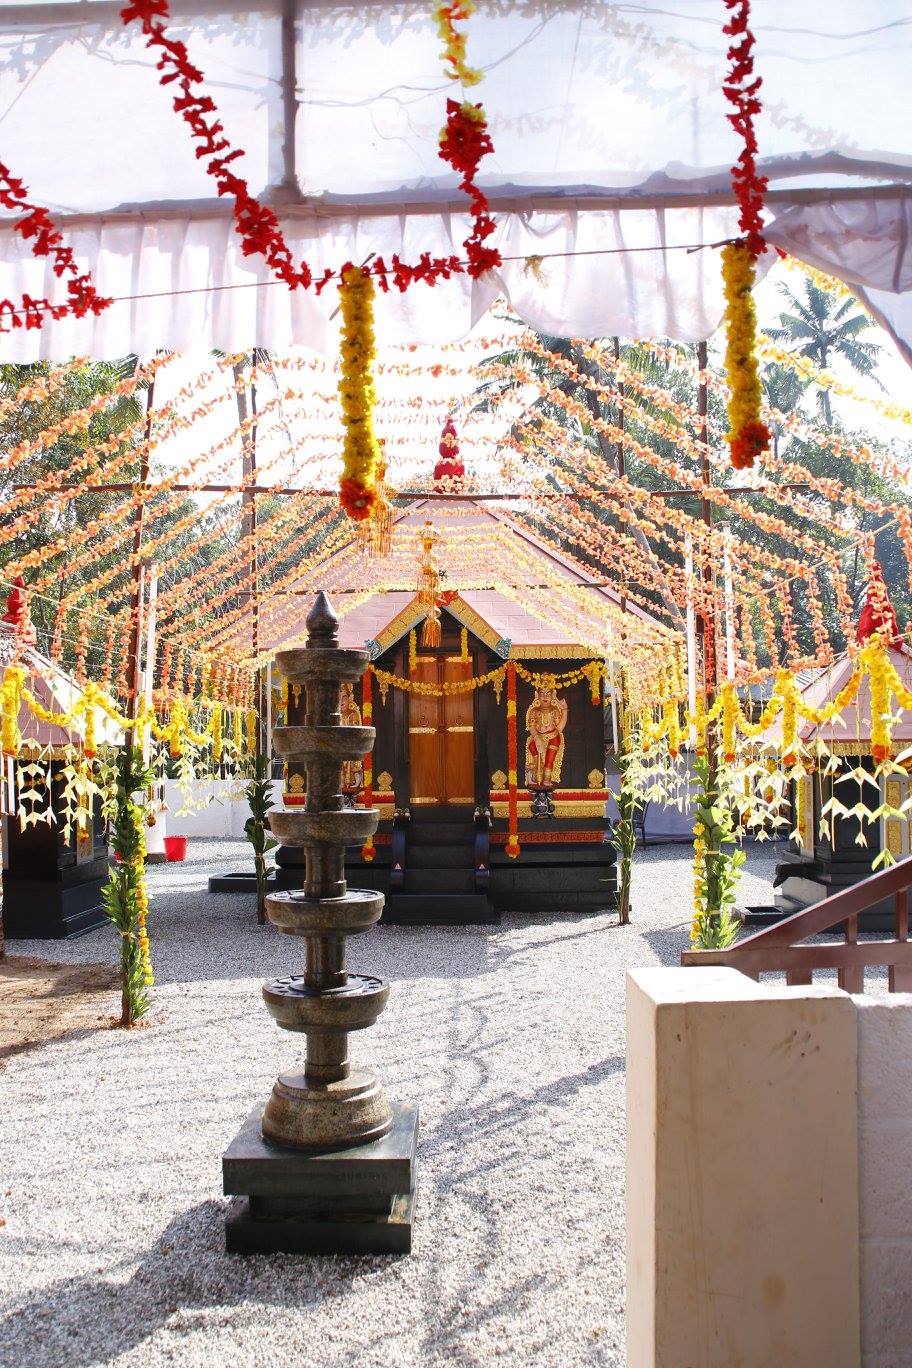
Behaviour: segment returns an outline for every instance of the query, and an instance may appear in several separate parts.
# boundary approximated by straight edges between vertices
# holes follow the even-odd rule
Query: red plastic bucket
[[[166,857],[169,862],[183,861],[186,857],[187,847],[187,836],[169,836],[164,838],[164,844]]]

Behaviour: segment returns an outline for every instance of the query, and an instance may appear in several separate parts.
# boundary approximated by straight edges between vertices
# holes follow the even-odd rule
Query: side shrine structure
[[[788,916],[865,879],[882,864],[885,850],[891,862],[912,855],[908,802],[912,793],[908,753],[912,743],[912,721],[905,712],[894,718],[892,733],[894,757],[900,757],[890,773],[878,773],[873,723],[870,681],[864,678],[854,696],[830,722],[799,722],[799,740],[812,753],[819,741],[822,751],[840,762],[836,770],[819,763],[791,785],[791,827],[794,834],[775,874],[775,913]],[[860,646],[876,631],[886,646],[889,662],[907,688],[912,687],[912,653],[900,630],[877,565],[855,631]],[[803,688],[804,699],[812,708],[822,709],[836,700],[849,682],[854,666],[853,655],[844,651],[827,669],[816,672]],[[893,899],[861,917],[861,928],[869,931],[894,928]],[[873,822],[858,814],[859,803],[879,813]]]
[[[360,683],[343,689],[342,712],[347,725],[371,725],[377,730],[373,751],[342,773],[347,804],[379,809],[380,827],[371,841],[347,851],[346,876],[355,887],[368,883],[384,892],[387,922],[495,922],[503,911],[599,910],[615,904],[614,850],[608,841],[606,760],[615,746],[618,715],[611,693],[616,668],[605,656],[606,619],[623,620],[618,596],[501,511],[469,496],[418,501],[393,515],[389,545],[381,557],[363,546],[349,546],[321,563],[310,588],[326,590],[340,613],[340,646],[366,649],[371,662]],[[277,887],[300,887],[304,852],[286,845],[277,850]],[[294,726],[303,718],[304,693],[287,686],[273,691],[273,707]],[[288,807],[305,802],[306,776],[301,765],[286,765],[283,799]],[[274,638],[276,646],[297,638],[295,628]],[[647,614],[629,605],[625,612],[657,626]],[[411,581],[413,588],[386,588]]]
[[[83,719],[66,728],[39,718],[23,699],[15,726],[22,740],[19,759],[4,756],[0,789],[0,821],[4,822],[3,929],[8,939],[63,938],[78,936],[108,923],[100,894],[109,872],[107,830],[99,799],[94,801],[86,825],[66,821],[66,807],[72,800],[76,758],[85,733]],[[18,576],[8,596],[5,615],[0,619],[0,670],[17,663],[38,703],[47,713],[67,713],[83,692],[78,682],[38,649],[22,579]],[[98,746],[121,745],[124,734],[102,714],[95,723]]]

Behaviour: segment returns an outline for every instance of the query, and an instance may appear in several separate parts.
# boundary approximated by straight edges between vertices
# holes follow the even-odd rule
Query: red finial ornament
[[[465,474],[464,464],[458,459],[459,447],[456,431],[452,416],[448,416],[443,428],[438,448],[440,458],[434,467],[434,488],[436,492],[444,492],[452,489],[461,482]]]
[[[24,582],[21,575],[17,575],[7,599],[7,612],[1,621],[14,628],[22,645],[36,645],[37,634],[29,612],[27,597],[24,592]]]
[[[896,649],[902,646],[903,640],[894,609],[891,602],[884,582],[881,568],[878,561],[871,560],[866,599],[856,629],[857,640],[862,644],[875,632],[879,633],[883,643]]]

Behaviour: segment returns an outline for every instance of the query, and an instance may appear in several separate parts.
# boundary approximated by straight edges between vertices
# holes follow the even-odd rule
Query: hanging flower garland
[[[466,58],[466,35],[456,26],[468,19],[475,10],[472,0],[453,0],[452,4],[442,3],[433,12],[443,46],[443,60],[447,77],[451,80],[460,82],[463,86],[474,86],[482,80],[482,72],[468,66]]]
[[[0,161],[0,206],[20,215],[12,228],[29,243],[34,257],[51,257],[53,273],[59,278],[66,276],[67,303],[53,304],[46,298],[37,299],[24,292],[18,306],[8,299],[0,300],[0,332],[10,331],[9,323],[12,328],[41,329],[47,315],[57,321],[70,314],[80,319],[89,314],[98,315],[111,305],[113,299],[101,297],[95,289],[89,273],[80,273],[71,248],[66,245],[62,233],[56,228],[47,210],[31,202],[24,182],[13,176],[8,167]]]
[[[464,243],[467,260],[466,272],[474,279],[501,263],[501,254],[496,247],[485,245],[497,227],[490,214],[487,198],[475,182],[480,160],[494,150],[482,104],[448,99],[446,105],[446,123],[440,135],[440,156],[461,175],[460,188],[469,196],[472,219],[472,231]]]
[[[762,392],[756,356],[757,331],[756,312],[752,292],[755,279],[754,259],[742,243],[729,243],[722,250],[722,269],[726,307],[725,314],[726,335],[725,366],[730,393],[728,403],[729,431],[726,436],[729,443],[731,464],[736,469],[750,468],[761,453],[769,448],[771,433],[760,417]]]
[[[372,369],[375,352],[374,317],[373,308],[374,282],[364,269],[350,265],[344,269],[339,291],[342,320],[339,391],[345,435],[343,449],[343,472],[340,484],[340,502],[349,517],[357,521],[368,518],[376,500],[375,481],[380,452],[373,424],[373,406],[376,398]]]
[[[345,274],[328,268],[317,278],[305,260],[296,264],[274,211],[251,195],[248,183],[233,168],[244,153],[242,148],[232,148],[212,97],[202,93],[203,72],[191,62],[186,44],[168,35],[167,26],[170,16],[168,0],[132,0],[119,12],[124,25],[139,22],[148,48],[157,50],[160,85],[177,85],[172,107],[185,120],[197,145],[196,154],[215,183],[219,195],[233,200],[234,222],[245,256],[261,256],[275,276],[292,289],[314,287],[318,295],[333,278]],[[415,264],[404,263],[396,253],[388,265],[378,256],[367,269],[386,291],[391,283],[402,292],[417,280],[432,285],[455,274],[466,273],[473,278],[500,261],[500,254],[482,245],[493,230],[484,195],[471,184],[478,158],[491,147],[483,115],[461,113],[441,155],[465,175],[462,184],[470,193],[473,227],[465,244],[466,258],[463,262],[454,254],[440,258],[424,252]],[[444,37],[446,53],[464,54],[464,42],[453,26],[456,19],[466,17],[468,10],[452,8]],[[461,80],[461,58],[452,69]],[[473,124],[471,135],[465,125]]]
[[[506,668],[507,765],[508,773],[508,831],[505,852],[510,859],[516,859],[520,853],[520,846],[518,836],[518,805],[517,792],[518,774],[516,666],[513,662],[508,662]]]
[[[733,107],[727,118],[743,142],[743,148],[732,170],[732,183],[739,207],[739,224],[745,237],[724,247],[722,259],[725,292],[727,340],[725,361],[730,393],[728,408],[731,463],[735,469],[750,468],[759,454],[770,447],[771,434],[760,416],[761,390],[756,353],[757,339],[756,314],[751,292],[755,279],[755,262],[766,249],[761,211],[767,180],[758,174],[756,164],[757,144],[753,120],[762,108],[758,93],[763,80],[753,75],[754,36],[749,27],[751,0],[723,0],[732,17],[722,31],[734,40],[728,50],[729,71],[723,86],[724,96]]]

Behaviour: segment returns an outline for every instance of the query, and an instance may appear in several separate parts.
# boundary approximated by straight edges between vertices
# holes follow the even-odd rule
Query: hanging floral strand
[[[345,274],[328,268],[316,277],[305,260],[296,263],[274,211],[251,194],[247,181],[236,172],[235,165],[244,155],[243,149],[231,146],[213,98],[201,91],[205,75],[191,60],[185,43],[168,35],[169,0],[132,0],[119,13],[125,26],[138,21],[148,48],[158,50],[159,84],[177,86],[173,107],[188,126],[196,143],[196,154],[215,183],[219,194],[233,201],[235,226],[245,256],[261,256],[275,276],[292,289],[314,287],[318,295],[330,281]],[[464,174],[463,185],[470,195],[473,226],[465,245],[466,260],[457,256],[433,257],[425,251],[413,265],[393,255],[389,265],[377,256],[368,269],[386,291],[391,283],[402,292],[417,280],[432,285],[455,274],[466,273],[473,277],[500,261],[500,254],[482,245],[495,227],[487,214],[487,200],[471,183],[478,157],[491,149],[483,114],[463,114],[455,121],[448,152],[440,154]],[[452,21],[468,14],[464,7],[452,9]],[[478,151],[480,141],[487,139],[483,151]],[[473,122],[473,133],[462,127]],[[458,56],[460,34],[455,29]],[[459,76],[461,63],[454,70]]]
[[[98,294],[88,273],[80,274],[71,248],[66,245],[62,233],[55,227],[47,210],[31,202],[24,182],[13,176],[8,167],[0,161],[0,206],[21,216],[13,223],[13,229],[28,242],[35,257],[50,257],[55,277],[67,276],[67,303],[53,304],[46,298],[36,299],[24,292],[18,306],[8,299],[0,300],[0,332],[9,331],[8,322],[12,328],[41,329],[47,316],[59,320],[70,314],[77,318],[103,312],[113,301]]]
[[[465,241],[467,273],[474,279],[502,262],[498,249],[485,245],[497,226],[490,214],[487,198],[475,182],[481,160],[494,150],[482,104],[448,99],[446,103],[446,123],[440,134],[439,156],[460,175],[460,187],[469,197],[473,229]],[[466,58],[466,35],[456,25],[466,22],[475,9],[472,0],[453,0],[452,4],[443,3],[434,12],[444,46],[442,57],[447,76],[464,88],[476,85],[482,80],[482,73],[468,65]]]
[[[755,264],[766,248],[761,211],[767,179],[757,174],[756,157],[758,149],[753,120],[762,109],[759,93],[763,78],[753,76],[754,36],[749,27],[751,0],[722,0],[732,17],[722,31],[734,40],[726,53],[730,66],[722,91],[733,108],[727,117],[744,145],[731,173],[733,187],[739,206],[739,225],[745,237],[723,248],[722,261],[726,308],[725,318],[727,334],[725,361],[730,394],[728,408],[731,463],[735,469],[752,468],[757,456],[770,447],[771,433],[760,417],[761,391],[757,358],[757,323],[752,291],[755,280]]]
[[[340,503],[350,518],[359,521],[369,518],[376,499],[376,470],[381,456],[373,425],[373,411],[376,396],[372,368],[375,352],[373,300],[374,282],[362,268],[350,265],[345,268],[339,289],[342,320],[339,391],[342,407],[342,420],[345,431],[343,450],[343,472],[340,484]]]
[[[444,46],[442,56],[447,77],[451,80],[460,82],[463,86],[474,86],[482,80],[482,72],[468,66],[466,58],[466,36],[456,25],[467,21],[476,8],[471,0],[454,0],[452,4],[442,3],[435,9],[434,15],[438,28],[438,33]]]

